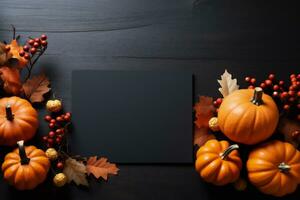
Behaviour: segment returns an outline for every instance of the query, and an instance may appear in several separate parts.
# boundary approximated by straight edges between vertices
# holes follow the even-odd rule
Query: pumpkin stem
[[[279,164],[278,167],[279,170],[284,173],[288,172],[291,168],[289,165],[283,162]]]
[[[14,116],[12,112],[11,106],[12,105],[8,104],[6,106],[6,116],[7,120],[12,121],[14,118]]]
[[[19,141],[17,142],[19,150],[19,154],[21,161],[21,165],[25,165],[29,163],[30,159],[27,157],[24,145],[24,140]]]
[[[224,152],[220,154],[220,156],[222,160],[226,159],[229,154],[234,150],[239,149],[239,146],[236,144],[232,144],[234,145],[229,146]]]
[[[262,97],[263,95],[263,89],[259,87],[256,87],[254,90],[254,95],[251,101],[252,103],[258,106],[262,105],[263,103]]]

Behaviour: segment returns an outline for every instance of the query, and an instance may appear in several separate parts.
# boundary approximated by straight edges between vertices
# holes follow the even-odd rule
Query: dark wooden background
[[[299,8],[293,1],[225,0],[65,0],[0,0],[0,38],[7,40],[11,39],[10,24],[14,24],[21,36],[37,36],[45,32],[49,37],[49,47],[46,54],[36,68],[36,72],[43,71],[51,78],[52,86],[57,97],[63,98],[66,110],[71,110],[71,70],[78,69],[164,69],[188,70],[194,72],[196,79],[195,94],[218,96],[216,79],[226,68],[238,78],[241,86],[245,75],[254,75],[260,80],[272,71],[282,78],[287,79],[290,72],[299,72],[300,56],[300,47]],[[210,200],[224,198],[257,199],[273,199],[271,197],[263,195],[250,185],[246,192],[236,192],[231,185],[224,187],[217,187],[207,184],[200,180],[192,165],[120,165],[120,173],[118,177],[113,177],[106,183],[102,181],[98,183],[92,179],[90,189],[78,188],[72,185],[59,189],[52,187],[50,180],[34,191],[18,192],[4,182],[0,176],[0,199],[34,198],[53,199],[123,199],[127,200],[142,199],[197,199]],[[44,123],[37,134],[36,141],[48,131]],[[299,199],[300,194],[299,190],[292,195],[288,195],[285,199]],[[0,150],[1,161],[5,153]],[[41,118],[45,111],[41,110]]]

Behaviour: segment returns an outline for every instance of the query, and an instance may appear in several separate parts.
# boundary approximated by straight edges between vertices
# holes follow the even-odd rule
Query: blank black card
[[[189,163],[193,161],[192,128],[192,110],[193,88],[192,74],[185,72],[155,71],[114,71],[92,70],[81,70],[72,72],[72,104],[73,120],[75,122],[74,132],[72,136],[72,146],[76,152],[86,155],[98,155],[107,156],[111,161],[119,163]]]

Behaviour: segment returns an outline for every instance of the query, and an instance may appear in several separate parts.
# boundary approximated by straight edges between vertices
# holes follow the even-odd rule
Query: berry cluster
[[[19,53],[20,56],[25,58],[25,59],[29,60],[38,52],[42,52],[46,49],[48,44],[47,40],[47,36],[43,34],[39,38],[29,39],[26,44],[26,45],[23,46],[23,51],[22,49]]]
[[[257,85],[260,86],[264,91],[264,92],[272,96],[275,100],[278,106],[286,113],[296,117],[300,122],[300,74],[291,74],[290,76],[290,80],[287,85],[283,80],[277,80],[274,74],[269,74],[267,79]],[[245,77],[245,80],[248,84],[248,88],[254,88],[256,85],[256,79],[248,76],[249,77]]]
[[[44,119],[48,122],[48,125],[50,129],[49,134],[45,136],[44,135],[43,140],[46,144],[48,148],[56,145],[56,146],[61,144],[64,138],[66,130],[66,126],[70,123],[71,119],[71,114],[70,112],[66,112],[66,113],[59,115],[55,117],[51,117],[50,115],[46,115]]]
[[[214,102],[213,100],[213,104],[216,109],[216,112],[218,112],[218,108],[219,108],[223,100],[222,98],[217,98]]]

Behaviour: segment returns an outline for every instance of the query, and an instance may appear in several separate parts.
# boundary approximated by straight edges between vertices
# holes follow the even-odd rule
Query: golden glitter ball
[[[60,187],[64,186],[67,182],[67,176],[63,173],[59,173],[55,175],[53,179],[53,182],[55,186]]]
[[[54,100],[48,100],[46,104],[46,109],[50,112],[59,112],[62,108],[62,102],[60,100],[56,99]]]
[[[46,153],[46,155],[49,159],[50,160],[52,161],[57,159],[58,155],[57,151],[53,148],[48,148],[45,153]]]
[[[220,131],[220,129],[218,123],[218,118],[217,117],[213,117],[209,120],[208,125],[209,123],[209,127],[212,131],[216,132],[214,131]]]

